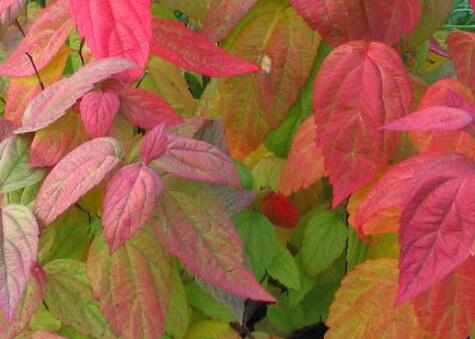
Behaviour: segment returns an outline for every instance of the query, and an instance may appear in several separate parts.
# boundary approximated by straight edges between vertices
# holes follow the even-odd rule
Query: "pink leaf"
[[[0,142],[11,136],[13,133],[13,132],[17,127],[13,122],[7,119],[1,118],[0,119]]]
[[[153,167],[166,171],[176,176],[193,180],[199,180],[217,184],[230,185],[228,186],[240,187],[240,181],[237,172],[228,156],[216,147],[205,142],[172,134],[168,134],[168,144],[165,153],[151,163]]]
[[[175,179],[166,183],[167,190],[164,196],[158,203],[158,207],[150,219],[161,245],[174,256],[178,257],[185,267],[208,283],[237,295],[255,300],[275,302],[275,299],[264,290],[255,279],[253,275],[244,265],[242,242],[231,220],[222,206],[213,195],[207,194],[199,185]]]
[[[153,29],[153,38],[151,46],[151,52],[163,59],[188,70],[213,77],[229,76],[250,73],[260,71],[259,67],[248,61],[234,56],[222,49],[218,47],[203,34],[191,30],[178,21],[160,18],[155,18],[152,23]]]
[[[153,92],[145,89],[135,88],[130,88],[119,92],[120,104],[120,113],[133,124],[147,130],[152,128],[161,123],[172,125],[182,122],[183,120],[179,114],[175,112],[173,108],[164,100]]]
[[[94,84],[107,78],[116,73],[136,67],[134,63],[122,58],[112,57],[113,58],[102,59],[94,61],[84,66],[72,76],[59,81],[48,87],[33,99],[27,107],[24,113],[22,127],[14,132],[18,134],[36,131],[49,125],[65,114],[67,109],[74,105],[76,101],[93,88]]]
[[[401,247],[399,265],[400,270],[399,285],[396,303],[400,304],[414,297],[445,277],[468,258],[474,252],[475,234],[475,216],[473,212],[475,207],[475,164],[463,155],[449,154],[444,166],[432,167],[419,177],[417,183],[408,196],[404,199],[399,240]],[[441,158],[437,154],[426,159],[426,165],[433,165],[433,161],[439,162]]]
[[[107,137],[92,140],[83,144],[64,157],[52,170],[46,178],[41,187],[36,199],[36,206],[35,211],[37,216],[43,225],[47,225],[53,221],[93,187],[100,183],[105,176],[119,163],[122,156],[122,150],[118,141],[112,138]]]
[[[91,51],[92,55],[98,59],[113,56],[121,56],[134,61],[141,69],[147,63],[150,46],[150,41],[152,36],[150,6],[151,0],[69,0],[69,6],[75,23],[79,31],[81,36],[85,38],[87,44]],[[123,76],[125,80],[133,80],[140,75],[141,71],[140,69]]]
[[[119,99],[116,93],[109,91],[95,90],[88,93],[82,97],[80,105],[81,117],[82,122],[89,137],[94,138],[108,135],[113,123],[114,118],[118,111],[120,103]]]
[[[474,90],[475,88],[475,32],[470,32],[456,31],[449,34],[447,41],[448,50],[450,58],[454,61],[455,67],[457,71],[458,78],[469,86]]]
[[[385,125],[383,128],[387,130],[408,131],[444,131],[459,130],[473,122],[473,117],[470,113],[463,109],[459,109],[445,106],[434,106],[418,111],[417,111]]]
[[[141,157],[144,162],[148,164],[153,160],[160,156],[166,151],[168,143],[166,128],[165,124],[160,124],[147,133],[144,138],[141,145],[140,150]]]
[[[121,168],[113,177],[107,186],[104,201],[103,223],[105,236],[111,252],[115,252],[119,248],[137,231],[142,228],[150,215],[155,205],[157,198],[163,193],[164,187],[162,179],[151,169],[144,165],[138,164],[133,164]]]
[[[29,53],[33,59],[38,70],[42,69],[53,57],[61,47],[73,28],[73,22],[67,7],[67,0],[57,0],[48,5],[45,9],[41,11],[38,17],[26,34],[26,36],[20,43],[13,54],[4,63],[0,65],[0,75],[7,76],[27,76],[36,74],[31,62],[25,53]]]
[[[27,4],[27,0],[3,0],[0,4],[0,30],[4,30],[16,20],[22,8]]]
[[[351,0],[289,0],[299,14],[303,16],[307,23],[320,33],[324,39],[334,45],[356,40],[364,40],[384,42],[388,44],[395,44],[403,35],[412,31],[420,19],[422,7],[420,0],[361,0],[357,1]]]
[[[19,205],[7,205],[1,209],[0,250],[0,307],[4,312],[7,318],[11,318],[20,303],[28,281],[30,277],[30,272],[35,262],[38,249],[39,234],[38,225],[33,215],[27,207]]]

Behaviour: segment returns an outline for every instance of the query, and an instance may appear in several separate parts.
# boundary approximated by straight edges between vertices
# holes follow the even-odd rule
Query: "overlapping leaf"
[[[155,159],[161,156],[166,151],[168,143],[168,139],[166,130],[166,126],[164,124],[160,124],[147,133],[142,142],[140,148],[140,154],[143,161],[148,164]]]
[[[333,188],[333,206],[337,205],[360,187],[368,184],[377,172],[387,163],[398,144],[398,134],[381,130],[386,123],[403,116],[411,110],[412,96],[409,80],[399,55],[392,49],[384,44],[372,42],[355,41],[340,46],[331,52],[324,62],[315,82],[313,107],[316,115],[317,131],[317,146],[322,147],[325,160],[325,168],[329,175]]]
[[[396,43],[403,35],[412,31],[420,19],[421,13],[421,2],[417,0],[391,0],[387,1],[369,0],[358,1],[348,0],[337,0],[333,1],[319,0],[310,1],[306,0],[290,0],[292,5],[306,20],[310,25],[320,33],[325,40],[335,45],[341,44],[354,40],[367,40],[384,42],[390,44]]]
[[[119,109],[120,101],[118,95],[111,91],[95,90],[86,94],[82,97],[80,105],[81,119],[89,137],[93,138],[107,136],[112,127],[114,119]]]
[[[101,308],[109,322],[115,334],[124,338],[141,338],[148,339],[160,338],[164,330],[169,296],[171,290],[170,283],[170,265],[169,260],[163,252],[153,234],[149,234],[148,229],[137,233],[120,249],[111,255],[102,234],[98,234],[91,247],[88,258],[87,271],[95,296],[100,302]]]
[[[48,5],[40,14],[28,31],[25,37],[17,47],[14,53],[4,63],[0,65],[0,75],[7,76],[29,76],[35,74],[35,70],[29,58],[26,54],[27,53],[31,56],[37,69],[42,69],[49,62],[62,46],[72,30],[74,25],[67,7],[67,0],[56,0]]]
[[[141,164],[133,164],[121,168],[113,177],[107,186],[104,201],[104,209],[102,221],[104,226],[104,231],[106,240],[111,252],[114,252],[120,247],[138,230],[142,228],[150,215],[158,198],[163,192],[164,188],[164,184],[161,178],[153,170],[146,166]]]
[[[37,197],[35,212],[41,222],[46,225],[53,221],[93,187],[100,183],[105,176],[118,164],[122,155],[122,150],[118,141],[112,138],[98,138],[83,144],[64,157],[53,169],[49,174],[43,183]]]
[[[77,100],[92,89],[95,83],[106,79],[116,73],[126,70],[136,68],[135,64],[123,58],[117,57],[112,57],[94,61],[84,66],[70,77],[59,81],[48,87],[33,99],[26,108],[24,114],[22,127],[17,130],[16,133],[24,133],[36,131],[49,125],[65,114],[66,110],[75,104]]]
[[[330,328],[325,337],[330,339],[345,338],[351,339],[364,338],[370,339],[383,338],[405,338],[418,339],[424,337],[424,332],[419,326],[412,305],[408,303],[398,306],[393,306],[393,302],[396,291],[398,273],[396,260],[388,259],[369,260],[358,266],[343,279],[340,289],[336,293],[334,302],[331,306],[327,323]]]
[[[207,282],[229,292],[251,299],[274,302],[274,298],[263,289],[248,270],[244,266],[243,250],[240,238],[226,212],[219,202],[211,195],[200,189],[200,185],[194,185],[184,181],[175,180],[167,182],[167,192],[159,202],[156,212],[150,220],[154,225],[154,230],[161,243],[172,255],[177,256],[184,265],[193,273]]]
[[[218,80],[217,88],[217,101],[214,109],[224,115],[225,121],[226,138],[231,154],[239,160],[256,149],[271,129],[276,128],[285,116],[296,99],[309,74],[315,58],[320,39],[316,33],[312,31],[285,1],[265,0],[256,4],[242,21],[230,35],[223,45],[234,54],[250,60],[263,66],[263,71],[257,74]]]
[[[449,56],[454,62],[459,79],[464,82],[473,89],[475,89],[475,68],[474,64],[475,54],[475,33],[471,32],[465,32],[462,31],[458,32],[453,32],[448,36],[447,41]]]
[[[443,280],[435,284],[428,290],[416,298],[413,303],[415,308],[416,314],[422,327],[430,333],[430,337],[435,339],[452,338],[466,338],[470,333],[471,329],[475,323],[475,292],[473,280],[475,269],[475,260],[471,257]]]
[[[39,232],[38,225],[33,215],[27,207],[19,205],[8,205],[1,208],[0,251],[0,306],[7,318],[11,318],[20,304],[28,281],[30,277],[30,272],[36,260],[38,245],[38,238]]]
[[[122,56],[135,62],[139,67],[143,68],[148,59],[152,34],[150,6],[151,0],[85,0],[69,0],[69,5],[72,16],[81,36],[85,38],[87,44],[91,51],[92,55],[99,59],[114,56]],[[140,69],[125,75],[125,79],[132,80],[140,74]]]
[[[191,71],[215,77],[220,76],[229,76],[249,73],[259,71],[259,67],[247,60],[238,58],[219,48],[204,35],[201,33],[193,31],[177,21],[163,18],[155,18],[153,21],[153,38],[151,46],[151,53],[176,65]]]

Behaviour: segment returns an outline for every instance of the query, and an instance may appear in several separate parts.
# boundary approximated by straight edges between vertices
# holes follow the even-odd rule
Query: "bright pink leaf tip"
[[[155,159],[162,155],[166,150],[168,144],[167,133],[165,124],[160,124],[148,132],[145,136],[142,142],[140,149],[140,154],[143,161],[148,164]]]

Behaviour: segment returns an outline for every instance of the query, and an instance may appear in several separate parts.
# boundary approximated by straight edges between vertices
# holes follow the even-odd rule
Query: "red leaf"
[[[163,59],[188,70],[209,76],[214,77],[230,76],[255,72],[260,71],[259,67],[248,61],[234,56],[222,49],[218,47],[203,34],[199,32],[195,32],[188,28],[178,21],[160,18],[155,18],[153,21],[153,38],[151,46],[151,52]]]
[[[324,39],[334,45],[345,43],[354,40],[367,40],[384,42],[390,44],[396,43],[401,37],[414,29],[421,16],[421,0],[363,0],[359,1],[347,0],[289,0],[293,7],[303,16],[307,23],[320,33]]]
[[[287,161],[280,178],[279,188],[286,196],[290,194],[309,187],[314,183],[325,175],[322,150],[315,144],[317,126],[316,126],[313,115],[307,119],[299,128],[293,140]]]
[[[419,152],[435,151],[446,152],[457,152],[465,154],[475,159],[475,140],[463,131],[448,131],[442,132],[439,131],[435,132],[409,132],[410,141],[415,145]],[[455,79],[447,78],[439,81],[432,85],[425,93],[418,108],[420,110],[424,110],[434,106],[444,106],[468,110],[473,110],[474,99],[471,90]]]
[[[133,124],[147,130],[153,128],[160,123],[164,123],[168,125],[173,125],[183,122],[183,120],[179,114],[164,100],[153,92],[145,89],[135,88],[130,88],[119,92],[120,104],[120,108],[119,112],[128,120]]]
[[[408,76],[398,54],[392,48],[380,43],[356,41],[337,47],[325,60],[318,74],[314,87],[313,107],[316,115],[317,133],[317,146],[322,147],[325,160],[325,168],[329,175],[334,191],[333,206],[337,205],[360,187],[369,183],[374,176],[389,160],[398,143],[399,138],[396,133],[380,130],[386,123],[403,116],[410,110],[412,101],[411,89]]]
[[[203,141],[193,139],[168,133],[168,144],[165,153],[151,163],[153,167],[166,171],[176,176],[188,179],[204,181],[212,183],[240,187],[240,180],[236,170],[229,157],[216,147]]]
[[[140,150],[140,154],[143,161],[148,164],[152,161],[160,156],[166,151],[168,143],[166,128],[165,124],[160,124],[147,133],[144,138],[141,145]]]
[[[100,183],[110,170],[112,170],[119,162],[122,155],[122,150],[119,142],[112,138],[98,138],[85,143],[78,147],[63,158],[51,171],[44,181],[36,198],[36,206],[35,211],[37,216],[43,225],[47,225],[53,221],[93,187]]]
[[[209,283],[231,293],[250,299],[271,302],[275,302],[274,298],[261,287],[252,274],[244,265],[242,242],[233,224],[222,205],[211,195],[199,185],[184,181],[175,180],[166,182],[167,190],[150,220],[161,245],[169,252],[180,259],[184,266],[197,276]]]
[[[115,252],[118,249],[137,231],[142,228],[150,215],[155,205],[157,198],[163,193],[164,185],[161,178],[151,169],[141,164],[133,164],[121,168],[113,177],[107,186],[104,201],[103,223],[105,236],[111,252]]]
[[[113,123],[114,118],[118,111],[120,102],[117,94],[111,91],[95,90],[88,93],[82,97],[80,105],[81,117],[84,126],[87,134],[92,138],[100,137],[108,135]]]
[[[475,33],[469,32],[458,31],[450,33],[447,39],[448,52],[450,57],[454,62],[456,70],[457,70],[458,78],[475,90]]]
[[[65,114],[66,110],[75,104],[77,100],[93,88],[94,84],[107,78],[116,73],[136,67],[132,62],[122,58],[112,57],[113,58],[102,59],[94,61],[84,66],[70,77],[57,82],[48,87],[33,99],[27,107],[24,113],[22,127],[16,130],[17,134],[36,131],[47,126],[55,121]]]
[[[422,110],[417,111],[397,120],[385,125],[384,129],[388,130],[403,131],[444,131],[459,130],[473,122],[473,117],[470,113],[463,109],[454,108],[446,106],[432,106]]]
[[[298,212],[296,208],[292,202],[288,200],[286,196],[281,193],[271,193],[262,201],[261,206],[262,213],[265,214],[274,225],[281,226],[287,228],[292,228],[296,226],[298,222]]]
[[[475,11],[475,0],[470,0],[470,5],[471,3],[472,9],[474,9]]]
[[[0,307],[4,312],[7,319],[11,319],[20,303],[22,299],[30,275],[30,271],[33,267],[36,259],[38,249],[39,235],[38,225],[33,215],[27,207],[19,205],[7,205],[1,209],[0,248],[0,280]]]
[[[416,298],[413,303],[419,322],[423,328],[430,332],[429,337],[434,339],[457,338],[464,338],[468,337],[475,321],[475,287],[474,283],[475,271],[475,259],[472,257],[468,259],[443,280],[435,284],[428,290]]]
[[[425,171],[419,178],[417,184],[404,200],[401,221],[399,240],[401,247],[399,265],[400,269],[399,286],[396,302],[399,304],[414,297],[445,277],[472,254],[475,240],[475,216],[473,212],[475,205],[475,199],[473,193],[475,189],[475,164],[463,155],[446,155],[445,165],[434,168],[434,162],[440,163],[440,154],[426,159],[427,166],[432,165],[430,169]]]
[[[69,0],[70,11],[76,25],[80,33],[85,39],[87,44],[91,51],[92,55],[98,59],[111,56],[121,56],[134,61],[138,65],[142,68],[147,63],[152,35],[150,7],[151,3],[149,0]],[[141,69],[130,73],[125,79],[132,80],[141,74]]]
[[[256,2],[258,0],[212,0],[209,5],[209,9],[200,32],[207,36],[212,41],[218,41],[224,38]]]
[[[31,62],[25,53],[29,53],[33,59],[37,69],[42,69],[49,62],[62,46],[74,27],[67,6],[67,0],[57,0],[51,3],[44,9],[40,13],[38,17],[28,31],[25,37],[20,43],[13,54],[4,63],[0,65],[0,75],[7,76],[25,76],[34,75],[35,72]]]

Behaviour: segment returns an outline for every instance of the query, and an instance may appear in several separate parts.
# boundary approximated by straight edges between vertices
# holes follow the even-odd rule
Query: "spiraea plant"
[[[46,1],[0,0],[0,195],[0,338],[248,339],[307,338],[467,338],[475,327],[475,38],[473,13],[468,0],[58,0]]]

